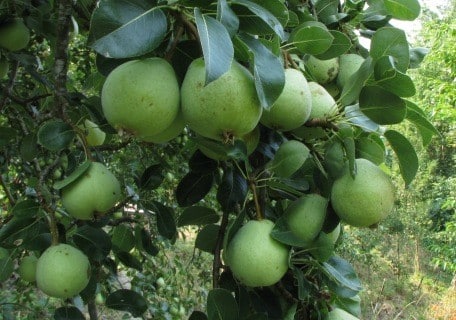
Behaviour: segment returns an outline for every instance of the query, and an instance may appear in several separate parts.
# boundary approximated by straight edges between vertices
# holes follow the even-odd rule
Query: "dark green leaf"
[[[293,44],[301,53],[305,53],[313,55],[317,55],[322,54],[329,50],[335,38],[323,24],[317,24],[314,22],[306,22],[301,26],[296,28],[293,32],[291,36],[291,41]]]
[[[344,111],[346,119],[353,124],[361,128],[365,131],[368,131],[375,132],[379,130],[379,125],[371,120],[365,115],[361,111],[359,108],[359,104],[354,104],[356,105],[346,106]]]
[[[372,37],[370,51],[370,55],[374,60],[378,60],[384,56],[393,56],[395,60],[395,64],[398,70],[404,73],[408,68],[410,60],[409,49],[409,45],[404,31],[403,30],[391,27],[385,27],[376,31]]]
[[[11,142],[16,138],[17,134],[17,133],[13,128],[5,127],[0,127],[0,148],[10,145]]]
[[[152,238],[150,233],[149,232],[149,231],[144,228],[140,228],[138,232],[139,232],[139,240],[140,242],[139,247],[141,248],[150,255],[155,256],[159,253],[159,248],[152,242]]]
[[[73,236],[73,240],[77,247],[82,251],[92,260],[101,261],[108,255],[111,250],[111,240],[108,234],[104,230],[85,225],[78,228],[76,233]]]
[[[233,143],[225,143],[217,141],[200,136],[193,137],[202,152],[210,156],[215,159],[222,160],[227,160],[230,158],[235,159],[239,159],[243,160],[247,158],[247,149],[245,143],[241,140],[237,140]],[[207,166],[205,169],[207,170]]]
[[[348,79],[347,84],[343,88],[340,99],[339,99],[342,105],[345,106],[349,105],[358,100],[361,91],[366,82],[373,73],[374,65],[372,59],[369,57],[364,60],[364,61],[357,71]]]
[[[175,238],[177,231],[176,225],[173,212],[171,208],[162,204],[157,201],[153,202],[155,208],[155,212],[157,217],[157,228],[159,233],[164,237],[171,240]]]
[[[307,248],[309,247],[310,243],[304,241],[292,233],[289,229],[285,218],[282,215],[276,222],[270,234],[272,238],[284,244],[291,246]]]
[[[419,4],[418,0],[384,0],[384,5],[389,14],[394,18],[400,20],[407,20],[412,21],[416,19],[419,15],[421,10],[420,4]]]
[[[207,299],[207,306],[208,320],[239,320],[238,307],[235,299],[231,293],[227,290],[219,288],[210,290]]]
[[[271,107],[280,95],[285,84],[285,76],[283,67],[279,57],[276,56],[257,39],[247,34],[240,34],[238,38],[246,44],[253,55],[253,61],[252,65],[257,95],[263,108]]]
[[[330,177],[334,179],[338,178],[344,171],[346,158],[345,156],[345,152],[343,143],[339,139],[335,139],[326,147],[324,157],[324,166]]]
[[[219,225],[211,224],[204,226],[198,233],[196,237],[195,243],[195,247],[203,251],[213,254],[215,249],[220,227]]]
[[[314,56],[317,58],[321,60],[326,60],[334,58],[339,56],[343,54],[348,51],[351,47],[352,45],[350,40],[348,36],[341,32],[334,30],[329,30],[330,33],[333,37],[334,38],[329,48],[324,52]]]
[[[221,218],[214,209],[202,206],[198,206],[194,205],[196,206],[187,207],[182,213],[179,218],[178,223],[179,227],[190,225],[195,225],[202,226],[207,224],[216,223]]]
[[[228,226],[226,234],[226,243],[224,243],[225,248],[228,244],[229,244],[237,232],[242,226],[243,225],[246,214],[245,209],[238,214],[238,215],[234,221]]]
[[[210,190],[213,184],[214,178],[212,173],[206,173],[196,172],[190,171],[179,183],[176,190],[176,196],[178,204],[183,207],[192,205],[203,199]]]
[[[75,136],[75,133],[70,125],[60,120],[53,120],[43,124],[38,131],[38,141],[42,146],[51,151],[59,151],[65,149],[71,142]]]
[[[317,260],[321,262],[327,261],[334,253],[334,244],[332,238],[327,234],[323,232],[320,232],[318,236],[309,246],[309,251],[312,256]]]
[[[359,98],[359,102],[360,110],[369,118],[380,125],[393,124],[399,123],[403,121],[406,115],[406,102],[396,95],[380,87],[372,86],[367,86],[362,89]]]
[[[230,69],[234,54],[234,50],[229,33],[223,24],[211,17],[206,15],[202,15],[199,8],[195,8],[194,11],[195,18],[204,58],[206,75],[206,85],[218,78]]]
[[[13,260],[9,257],[5,257],[7,258],[1,258],[0,261],[0,283],[1,283],[8,279],[11,275],[14,270],[14,265]]]
[[[155,189],[159,187],[163,181],[164,177],[163,170],[162,166],[159,164],[154,164],[145,169],[138,183],[138,186],[142,189],[147,190],[151,190]]]
[[[60,181],[55,182],[53,186],[55,190],[59,190],[65,187],[77,179],[85,173],[89,168],[91,164],[91,161],[86,160],[85,162],[80,165],[68,176],[64,179]]]
[[[298,297],[301,301],[306,299],[311,296],[314,290],[314,285],[306,279],[303,272],[301,268],[293,267],[292,266],[293,274],[297,281],[298,293]]]
[[[26,199],[28,200],[23,200],[16,203],[12,210],[13,215],[19,218],[35,217],[38,213],[40,208],[40,204],[30,199]]]
[[[196,150],[194,154],[191,157],[189,161],[189,167],[191,172],[200,173],[210,173],[215,171],[218,167],[218,163],[214,160],[209,158],[200,151],[201,150]],[[203,141],[203,140],[208,143],[213,141],[203,138],[198,137],[194,139],[199,143]],[[213,144],[210,145],[213,146]]]
[[[384,162],[385,158],[385,150],[379,145],[378,141],[375,140],[368,137],[362,137],[355,140],[356,148],[356,158],[363,158],[367,159],[376,164],[379,165]]]
[[[357,276],[355,271],[351,265],[345,260],[337,256],[332,256],[328,261],[323,263],[323,270],[328,277],[330,281],[328,284],[341,296],[349,298],[355,296],[362,289],[360,281]]]
[[[415,150],[413,146],[408,139],[398,132],[394,130],[387,130],[384,134],[388,141],[391,147],[394,151],[398,159],[401,173],[402,177],[404,181],[407,186],[411,183],[415,176],[418,170],[419,165],[419,161]]]
[[[28,250],[33,251],[43,251],[48,248],[51,244],[52,243],[51,238],[51,234],[49,233],[42,233],[32,238],[28,241],[24,243],[24,247]]]
[[[334,304],[338,307],[348,312],[356,317],[361,317],[361,309],[360,298],[357,294],[353,297],[347,298],[336,296],[334,300]]]
[[[188,320],[208,320],[208,319],[206,314],[200,311],[193,311]]]
[[[376,84],[382,87],[386,90],[400,97],[409,97],[414,96],[416,92],[414,84],[410,77],[395,68],[394,58],[391,56],[385,56],[376,61],[374,72]]]
[[[25,233],[29,233],[30,228],[32,228],[34,223],[35,219],[34,217],[27,217],[21,218],[13,216],[13,218],[6,223],[1,226],[0,231],[0,243],[5,242],[12,242],[23,234]]]
[[[115,251],[115,255],[119,260],[122,263],[127,267],[135,269],[139,271],[142,271],[142,263],[135,257],[129,253],[124,251]]]
[[[124,289],[120,289],[112,293],[107,297],[106,302],[106,306],[112,309],[130,312],[134,317],[139,317],[148,309],[147,302],[143,296],[136,292],[131,290]]]
[[[429,48],[417,47],[415,48],[410,48],[410,64],[409,68],[418,68],[421,63],[424,59],[427,54],[429,53]]]
[[[97,6],[92,15],[90,32],[88,40],[89,46],[102,55],[106,57],[115,58],[124,58],[140,56],[149,52],[158,47],[164,38],[167,31],[167,20],[165,15],[160,9],[152,7],[150,2],[138,0],[102,0]],[[144,32],[139,32],[139,30],[144,30]]]
[[[226,0],[218,0],[217,3],[217,20],[221,22],[223,24],[230,35],[230,36],[234,36],[237,32],[239,28],[239,19],[229,6]]]
[[[236,206],[242,207],[247,195],[248,191],[248,182],[239,170],[229,167],[225,169],[222,181],[218,188],[216,197],[222,208],[226,212],[230,212],[235,210]]]
[[[113,247],[116,247],[118,250],[128,252],[134,247],[135,243],[135,238],[132,231],[131,232],[131,228],[123,224],[114,227],[111,239]]]
[[[423,146],[427,146],[431,142],[433,135],[441,135],[438,131],[423,113],[421,109],[416,105],[410,101],[406,101],[407,107],[407,112],[406,119],[412,123],[416,126],[421,136],[422,140]]]
[[[64,307],[61,307],[55,310],[54,315],[54,320],[84,320],[86,319],[82,312],[76,307],[74,306],[68,306]]]
[[[20,146],[20,151],[22,159],[28,162],[29,162],[36,158],[38,154],[39,150],[38,151],[37,136],[34,134],[27,134],[22,140]],[[1,147],[1,143],[0,141],[0,145]]]

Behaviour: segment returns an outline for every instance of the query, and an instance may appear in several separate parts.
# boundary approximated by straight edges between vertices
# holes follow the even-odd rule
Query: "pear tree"
[[[54,302],[51,317],[58,319],[85,319],[84,310],[91,319],[98,319],[98,306],[144,318],[165,318],[154,302],[168,284],[154,268],[144,270],[161,250],[168,257],[183,227],[196,230],[195,249],[211,254],[212,287],[207,289],[206,307],[170,308],[167,316],[197,319],[359,319],[361,282],[351,264],[336,253],[345,227],[375,229],[393,210],[396,191],[388,170],[392,160],[399,165],[403,183],[410,186],[418,170],[419,160],[411,142],[397,124],[407,121],[416,127],[425,147],[437,132],[421,108],[412,101],[416,91],[408,69],[417,68],[427,52],[411,46],[404,30],[394,27],[391,20],[413,21],[421,14],[418,0],[313,0],[309,1],[209,0],[146,0],[24,1],[4,0],[0,6],[0,187],[0,281],[10,288],[18,285],[13,279],[19,274],[27,285]],[[135,288],[121,288],[116,280],[122,268],[135,276]],[[156,278],[140,286],[146,274]]]

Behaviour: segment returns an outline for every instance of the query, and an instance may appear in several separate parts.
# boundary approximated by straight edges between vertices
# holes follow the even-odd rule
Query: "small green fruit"
[[[95,214],[101,215],[110,209],[120,200],[121,196],[120,184],[116,177],[102,164],[97,162],[92,162],[89,169],[75,181],[62,189],[61,198],[63,206],[69,214],[78,219],[85,220],[89,220],[93,219]]]
[[[339,70],[339,58],[334,58],[326,60],[320,60],[313,56],[309,56],[308,60],[306,61],[305,65],[309,73],[313,76],[314,80],[320,84],[326,84],[330,82],[336,78],[338,74]]]
[[[377,166],[368,160],[364,159],[356,159],[356,165],[357,171],[354,179],[347,168],[343,175],[334,182],[331,193],[331,202],[334,210],[341,219],[348,224],[357,227],[368,227],[377,223],[384,219],[392,210],[394,206],[395,196],[395,189],[389,176]]]
[[[36,280],[38,288],[42,290],[47,295],[58,298],[70,298],[80,293],[88,284],[90,276],[90,264],[88,258],[79,250],[67,244],[60,244],[47,248],[38,260],[36,270]]]
[[[36,280],[36,271],[37,263],[38,259],[34,255],[30,255],[23,258],[20,262],[19,268],[18,269],[18,273],[21,278],[25,281],[30,282],[35,282]]]
[[[106,134],[105,132],[101,130],[97,124],[88,119],[85,119],[84,124],[81,128],[82,129],[83,129],[86,134],[85,135],[86,141],[88,146],[99,146],[103,144],[105,140]]]
[[[229,244],[226,250],[226,260],[236,278],[245,285],[250,287],[269,286],[274,284],[280,280],[285,274],[288,269],[289,248],[271,237],[270,234],[274,226],[273,222],[269,220],[265,220],[257,221],[251,220],[239,229]]]
[[[7,22],[6,24],[0,26],[0,46],[10,51],[17,51],[25,48],[28,44],[30,40],[30,31],[25,25],[22,19],[16,19],[11,22]]]
[[[317,118],[327,118],[333,115],[337,112],[337,105],[334,99],[323,86],[315,82],[309,82],[309,87],[311,91],[312,97],[312,109],[310,115],[310,119]]]
[[[346,84],[351,76],[356,72],[357,72],[360,67],[365,59],[359,55],[355,54],[344,54],[340,56],[339,65],[340,65],[339,72],[337,78],[337,83],[340,88],[343,88]]]
[[[311,111],[312,103],[311,93],[306,79],[301,71],[294,69],[285,69],[285,85],[281,94],[272,107],[268,110],[264,110],[260,122],[267,127],[270,128],[282,131],[288,131],[297,128],[305,123],[305,122],[309,117]]]
[[[339,238],[340,234],[342,230],[342,226],[340,223],[330,232],[325,234],[329,237],[333,244],[335,244]]]
[[[287,178],[297,171],[304,163],[308,157],[310,152],[308,148],[302,143],[296,140],[290,140],[281,144],[274,157],[270,165],[270,170],[275,173],[278,177]]]
[[[181,87],[182,110],[184,117],[190,128],[202,136],[216,140],[231,141],[235,138],[241,137],[254,129],[257,125],[261,116],[262,110],[256,91],[253,77],[245,67],[234,61],[228,71],[216,80],[206,85],[205,86],[206,74],[204,60],[200,58],[195,60],[190,64]]]
[[[317,194],[309,194],[301,197],[290,204],[285,211],[285,218],[291,232],[303,241],[308,243],[314,240],[319,233],[323,225],[326,215],[326,211],[328,203],[327,199]]]
[[[336,308],[331,311],[328,314],[325,320],[358,320],[360,319],[356,317],[342,309],[338,308]]]
[[[101,293],[97,293],[95,297],[95,300],[96,304],[101,305],[103,305],[105,303],[105,299],[103,295]]]
[[[181,134],[182,133],[185,126],[185,123],[181,112],[179,110],[179,112],[176,117],[173,121],[170,126],[169,126],[163,131],[155,135],[151,136],[144,137],[143,140],[147,142],[157,143],[165,143],[175,138]]]
[[[160,134],[171,125],[178,113],[180,96],[178,82],[173,68],[166,60],[159,58],[150,58],[142,60],[135,60],[124,63],[113,70],[108,76],[103,86],[101,97],[103,112],[108,122],[119,131],[124,131],[134,135],[140,139]]]
[[[163,277],[159,277],[156,281],[157,288],[158,287],[164,287],[166,285],[165,281]]]
[[[7,76],[9,68],[9,64],[5,57],[0,57],[0,80]]]

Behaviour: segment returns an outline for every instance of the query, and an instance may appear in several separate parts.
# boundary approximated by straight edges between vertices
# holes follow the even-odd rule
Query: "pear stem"
[[[252,190],[253,196],[254,201],[256,210],[256,219],[259,221],[263,219],[263,217],[260,204],[259,202],[257,190],[255,181],[252,179],[250,179],[250,189]]]

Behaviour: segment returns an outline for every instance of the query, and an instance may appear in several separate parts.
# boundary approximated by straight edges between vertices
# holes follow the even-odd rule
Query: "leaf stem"
[[[256,213],[256,219],[260,221],[261,220],[263,219],[263,216],[259,200],[258,193],[256,187],[256,183],[254,179],[249,179],[249,182],[250,188],[252,192],[255,205]]]

